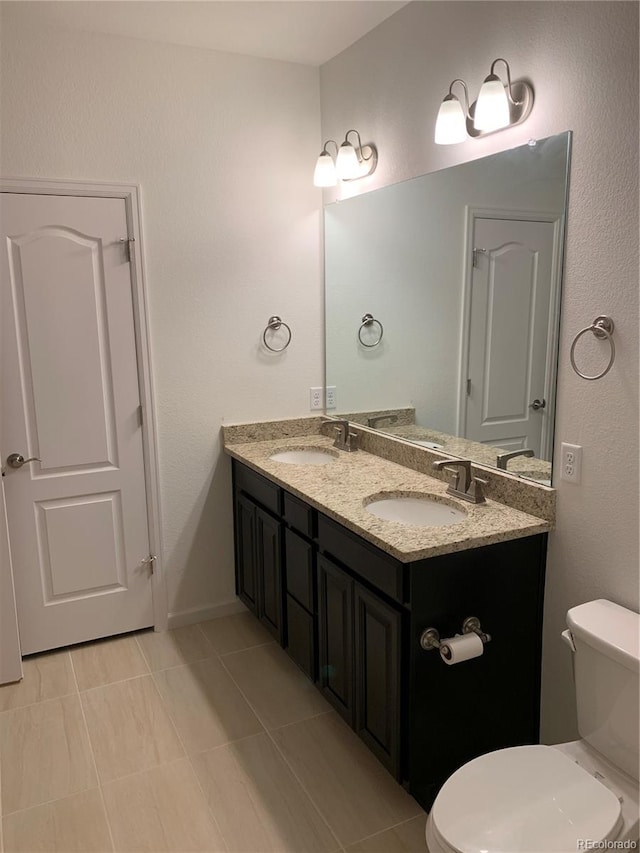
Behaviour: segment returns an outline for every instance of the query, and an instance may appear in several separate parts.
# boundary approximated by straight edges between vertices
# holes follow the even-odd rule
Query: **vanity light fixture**
[[[333,140],[329,140],[324,143],[323,149],[317,160],[315,168],[313,182],[316,187],[328,187],[337,185],[337,177],[336,164],[334,159],[327,149],[328,144],[333,144],[336,149],[336,158],[338,153],[338,144]]]
[[[442,102],[438,113],[435,130],[435,143],[440,144],[453,144],[467,140],[467,130],[466,123],[469,112],[468,90],[465,82],[458,77],[450,84],[449,92]],[[456,83],[460,83],[464,89],[465,105],[464,110],[460,101],[452,92],[452,88]]]
[[[377,150],[374,144],[362,145],[360,134],[354,128],[346,132],[344,141],[339,147],[333,139],[324,143],[323,149],[317,160],[314,175],[314,185],[320,187],[336,186],[338,179],[347,181],[356,180],[374,173],[377,163]],[[333,144],[336,148],[336,156],[335,161],[327,149],[328,144]],[[354,134],[357,138],[357,147],[349,141],[349,134]]]
[[[492,62],[490,73],[483,82],[477,101],[469,105],[467,87],[463,80],[457,79],[452,82],[447,95],[441,104],[436,123],[435,140],[436,144],[451,144],[463,141],[468,137],[477,138],[504,128],[519,124],[527,118],[532,109],[534,97],[532,87],[524,81],[511,82],[510,66],[504,58],[498,58]],[[465,111],[457,97],[451,93],[455,83],[462,83],[465,93]],[[506,85],[495,73],[495,67],[501,61],[506,67]]]

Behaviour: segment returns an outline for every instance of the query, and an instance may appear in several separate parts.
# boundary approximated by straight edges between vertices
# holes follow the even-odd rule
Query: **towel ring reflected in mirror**
[[[613,338],[613,333],[615,326],[614,322],[610,316],[602,315],[595,319],[592,324],[580,330],[576,335],[573,341],[570,352],[570,359],[572,367],[578,376],[589,381],[600,379],[608,373],[613,365],[615,358],[615,344]],[[597,374],[593,375],[588,375],[580,371],[577,366],[575,360],[575,349],[577,344],[581,337],[591,330],[595,337],[601,340],[608,340],[610,347],[610,358],[608,363],[604,370]]]
[[[362,318],[362,322],[358,330],[358,338],[360,342],[364,347],[371,348],[378,346],[383,338],[384,329],[380,321],[374,318],[370,313],[366,313]],[[379,328],[379,334],[376,341],[372,343],[367,343],[363,340],[362,335],[363,329],[373,326],[375,323]]]
[[[290,328],[279,316],[275,315],[268,319],[268,321],[263,333],[263,342],[266,348],[272,352],[277,353],[283,352],[290,344],[292,337],[292,333]],[[267,341],[267,333],[270,331],[274,332],[279,330],[283,326],[287,333],[287,338],[284,344],[279,348],[271,346]]]

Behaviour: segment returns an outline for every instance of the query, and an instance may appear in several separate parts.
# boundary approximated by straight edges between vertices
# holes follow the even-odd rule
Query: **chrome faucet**
[[[446,493],[472,503],[482,503],[486,500],[481,486],[486,485],[487,481],[473,476],[471,472],[471,461],[464,459],[447,459],[433,462],[432,469],[439,470],[444,469],[454,474]]]
[[[519,450],[498,454],[496,459],[497,467],[502,470],[507,470],[507,462],[511,459],[521,456],[526,457],[534,457],[535,455],[534,451],[530,449],[523,449]]]
[[[379,416],[374,416],[367,419],[367,425],[375,429],[380,422],[388,420],[389,424],[393,424],[397,423],[398,419],[398,415],[377,415]]]
[[[336,436],[333,447],[348,452],[353,452],[358,450],[358,434],[350,431],[348,420],[327,420],[322,422],[322,426],[329,425],[333,426]]]

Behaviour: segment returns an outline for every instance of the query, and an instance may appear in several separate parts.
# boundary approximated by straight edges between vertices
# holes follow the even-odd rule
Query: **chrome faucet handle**
[[[345,444],[345,449],[349,452],[354,452],[358,450],[359,439],[360,437],[358,433],[349,431]]]
[[[486,501],[483,491],[483,485],[487,485],[487,481],[473,476],[471,472],[471,461],[463,459],[437,460],[432,465],[433,469],[451,471],[453,477],[447,489],[447,493],[471,503],[482,503]]]
[[[321,425],[321,429],[326,426],[333,427],[334,431],[338,430],[342,431],[346,434],[348,430],[348,421],[339,419],[327,419],[322,421]]]
[[[482,503],[486,502],[486,498],[484,494],[483,486],[487,486],[488,481],[474,476],[466,493],[470,501],[474,503]]]
[[[471,461],[464,459],[448,459],[444,460],[438,460],[433,462],[432,467],[435,471],[443,469],[451,471],[454,475],[454,479],[450,485],[449,489],[459,495],[466,492],[470,484],[472,476],[471,473]],[[460,478],[462,481],[460,485]]]
[[[321,426],[330,425],[334,427],[336,437],[333,446],[341,450],[352,452],[358,449],[357,444],[358,434],[350,432],[348,420],[324,420]]]

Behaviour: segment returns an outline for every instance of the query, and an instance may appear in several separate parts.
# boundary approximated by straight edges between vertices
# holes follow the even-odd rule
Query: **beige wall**
[[[156,388],[165,566],[168,572],[170,613],[220,606],[234,599],[230,467],[220,448],[220,423],[308,413],[308,388],[322,383],[322,295],[319,226],[320,195],[309,180],[320,137],[318,68],[80,31],[41,30],[27,3],[4,3],[2,36],[1,165],[3,175],[141,183],[153,361]],[[293,328],[293,343],[283,356],[268,358],[259,344],[268,317],[279,313]]]
[[[557,531],[551,535],[547,573],[543,691],[543,737],[550,742],[576,736],[570,658],[559,636],[567,607],[601,596],[638,610],[638,4],[606,2],[414,2],[321,68],[321,101],[323,138],[337,138],[352,126],[378,145],[380,163],[374,176],[348,188],[354,193],[391,183],[567,130],[574,131],[561,337],[556,442],[566,441],[584,446],[582,485],[554,481],[559,490]],[[501,55],[510,61],[514,78],[527,77],[534,85],[536,102],[526,124],[487,138],[451,146],[435,146],[432,133],[438,108],[452,78],[465,78],[474,99],[493,59]],[[611,374],[599,382],[578,379],[569,365],[569,348],[574,334],[601,313],[611,314],[616,323],[617,359]]]

